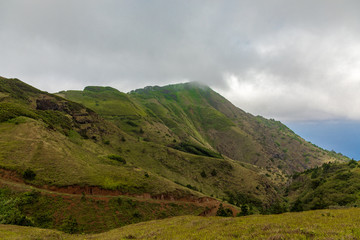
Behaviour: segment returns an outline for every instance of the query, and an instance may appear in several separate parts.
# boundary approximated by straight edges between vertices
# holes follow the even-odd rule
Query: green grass
[[[189,154],[149,142],[135,140],[130,138],[124,142],[119,137],[111,138],[110,144],[99,144],[91,140],[82,138],[72,130],[68,137],[56,131],[48,131],[45,125],[29,119],[23,123],[0,123],[0,145],[2,149],[0,156],[0,167],[16,170],[20,177],[25,170],[29,169],[35,172],[36,176],[33,180],[26,180],[27,183],[37,185],[52,185],[59,186],[78,185],[83,186],[90,185],[135,194],[148,193],[155,196],[162,194],[173,194],[177,197],[184,195],[194,194],[199,196],[203,194],[221,198],[227,197],[226,191],[243,192],[248,192],[267,204],[277,194],[273,188],[268,188],[265,192],[265,186],[270,184],[253,170],[244,168],[228,159],[216,158]],[[107,156],[119,156],[126,161],[126,164],[110,158]],[[190,192],[186,185],[194,186],[199,192]],[[210,174],[214,168],[217,173],[215,177]],[[269,191],[273,192],[269,199],[265,194]],[[200,176],[202,171],[206,171],[207,177]]]
[[[74,134],[67,137],[62,134],[55,131],[49,131],[42,124],[32,120],[22,124],[6,123],[0,124],[0,144],[1,148],[0,159],[0,166],[18,171],[20,175],[27,169],[33,170],[36,174],[35,180],[28,182],[37,185],[42,185],[47,184],[60,186],[73,185],[87,185],[102,186],[106,188],[121,190],[131,193],[141,193],[145,192],[157,194],[163,191],[170,191],[175,190],[176,184],[152,174],[150,178],[144,178],[145,171],[132,164],[124,164],[106,157],[112,153],[111,149],[106,149],[90,140],[81,139],[78,135]],[[156,186],[162,186],[162,190],[159,188]],[[131,142],[126,143],[131,146]]]
[[[204,207],[189,203],[173,202],[161,202],[143,199],[139,199],[123,196],[109,197],[101,196],[93,196],[84,194],[79,196],[74,195],[35,191],[25,192],[18,192],[12,191],[7,188],[0,188],[0,223],[5,224],[14,224],[18,225],[57,229],[65,231],[70,231],[66,228],[69,223],[69,219],[76,223],[76,228],[73,229],[71,233],[90,233],[107,231],[122,226],[134,223],[150,220],[189,214],[199,214],[204,211]]]
[[[359,206],[360,202],[360,197],[359,193],[360,187],[360,169],[356,161],[352,161],[346,164],[334,163],[326,163],[321,167],[308,170],[302,173],[296,174],[292,183],[287,190],[291,205],[294,211],[301,209],[307,210],[312,209],[319,209],[331,207],[348,206]]]
[[[102,239],[106,240],[115,239],[356,239],[360,238],[360,231],[358,225],[360,221],[360,209],[357,208],[353,209],[331,210],[321,210],[296,213],[289,213],[277,215],[270,215],[264,216],[258,215],[234,218],[208,217],[202,217],[186,216],[129,225],[121,228],[104,233],[92,235],[68,235],[61,232],[23,227],[0,225],[0,235],[5,236],[9,239],[76,239]]]
[[[286,204],[286,199],[281,198],[282,191],[276,185],[287,181],[290,174],[330,161],[347,161],[347,158],[334,152],[328,152],[306,142],[281,123],[276,121],[253,116],[242,111],[209,88],[192,83],[172,85],[163,87],[149,87],[126,94],[109,87],[88,87],[81,91],[60,92],[58,96],[44,93],[16,80],[0,79],[0,168],[11,170],[16,173],[18,178],[33,186],[94,186],[127,194],[138,195],[147,194],[153,197],[165,196],[177,199],[210,196],[241,206],[245,204],[250,206],[254,212],[276,212]],[[73,216],[66,216],[68,227],[75,225]],[[26,172],[31,173],[31,177],[24,177]],[[348,177],[343,174],[338,176],[340,179]],[[133,212],[136,217],[143,213],[139,212]],[[154,216],[144,211],[144,216]],[[293,199],[289,195],[291,208]],[[61,97],[70,98],[74,103]],[[148,208],[155,210],[156,205]],[[308,197],[301,196],[302,200]]]

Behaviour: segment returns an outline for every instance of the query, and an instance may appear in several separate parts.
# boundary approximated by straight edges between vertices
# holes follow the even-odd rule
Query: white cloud
[[[338,1],[334,0],[284,0],[206,1],[169,1],[161,0],[147,1],[143,0],[125,1],[106,0],[102,1],[83,0],[73,1],[18,0],[0,1],[0,75],[19,78],[43,90],[56,91],[72,88],[80,89],[88,85],[110,85],[125,91],[149,85],[161,85],[185,81],[201,81],[211,86],[239,106],[249,112],[283,120],[309,120],[347,118],[360,120],[360,111],[358,93],[360,89],[360,28],[359,1],[351,0]]]

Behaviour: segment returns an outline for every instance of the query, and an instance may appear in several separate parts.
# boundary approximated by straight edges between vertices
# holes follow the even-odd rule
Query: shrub
[[[131,126],[133,127],[137,127],[138,125],[132,121],[128,120],[126,123]]]
[[[36,173],[32,170],[28,168],[28,170],[27,168],[23,174],[23,178],[27,180],[31,180],[30,181],[35,179],[36,175]]]
[[[243,204],[242,206],[241,204],[241,212],[237,215],[240,216],[245,216],[250,215],[250,209],[248,205],[247,204]]]
[[[303,211],[303,205],[300,199],[297,199],[292,207],[290,211],[293,212],[298,212]]]
[[[118,155],[109,155],[108,158],[112,160],[114,160],[120,162],[124,164],[126,164],[126,160],[122,157]]]
[[[133,217],[136,218],[141,218],[142,216],[140,212],[136,211],[133,213]]]
[[[351,166],[349,167],[354,168],[358,166],[358,162],[353,159],[349,161],[348,166]]]
[[[187,184],[186,187],[193,190],[198,191],[197,187],[195,186],[193,186],[189,184]]]
[[[219,208],[216,213],[216,216],[228,217],[232,217],[233,216],[233,212],[232,210],[228,208],[224,208],[222,202],[219,206]]]
[[[200,175],[202,176],[200,177],[206,178],[207,176],[207,175],[204,170],[203,170]]]
[[[192,144],[193,143],[181,143],[178,145],[172,147],[174,148],[181,151],[190,153],[192,154],[204,156],[216,158],[223,158],[220,153],[217,153],[209,149],[207,149],[201,146]]]
[[[60,227],[61,230],[67,233],[69,233],[71,234],[79,232],[79,227],[77,221],[73,216],[69,216],[63,223]]]

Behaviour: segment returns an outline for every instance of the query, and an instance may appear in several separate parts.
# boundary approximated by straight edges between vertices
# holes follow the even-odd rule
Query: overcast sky
[[[360,120],[360,1],[336,0],[270,0],[198,1],[106,0],[99,1],[83,0],[63,0],[59,1],[43,0],[0,0],[0,75],[6,77],[16,77],[43,90],[51,92],[70,89],[82,89],[88,85],[110,85],[124,92],[150,85],[162,85],[190,81],[200,81],[210,86],[241,108],[251,113],[286,121],[337,119]]]

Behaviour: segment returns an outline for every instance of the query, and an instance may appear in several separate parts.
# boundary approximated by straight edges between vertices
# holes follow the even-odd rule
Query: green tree
[[[23,178],[27,180],[31,180],[30,181],[35,179],[36,175],[36,173],[32,170],[28,168],[28,170],[27,168],[23,174]]]
[[[300,199],[297,199],[292,207],[290,211],[293,212],[298,212],[303,211],[303,204]]]
[[[218,210],[217,211],[216,216],[228,217],[232,217],[233,216],[233,212],[232,210],[228,208],[224,208],[222,202],[219,206]]]
[[[72,216],[69,216],[63,223],[60,228],[63,231],[71,234],[79,232],[79,226],[76,219]]]
[[[241,206],[241,210],[240,214],[241,216],[245,216],[250,214],[250,210],[248,205],[246,204],[242,204]]]

